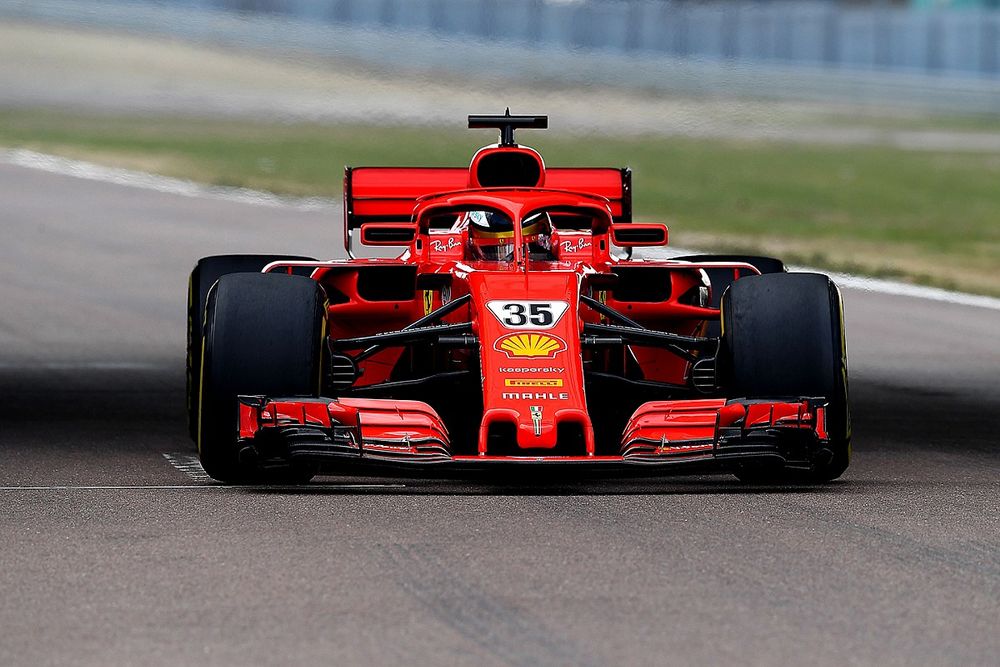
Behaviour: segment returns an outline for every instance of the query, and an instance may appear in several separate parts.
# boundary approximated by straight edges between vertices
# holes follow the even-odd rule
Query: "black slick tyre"
[[[849,466],[851,427],[848,393],[847,358],[842,299],[839,290],[827,276],[813,273],[776,273],[739,279],[733,282],[722,297],[722,334],[719,357],[720,381],[729,396],[753,399],[796,399],[802,397],[824,397],[828,400],[826,426],[830,440],[829,449],[814,460],[810,472],[795,472],[744,466],[735,472],[741,480],[753,482],[788,481],[824,482],[838,478]]]
[[[316,261],[309,257],[290,255],[247,254],[245,255],[222,255],[205,257],[199,260],[189,276],[187,311],[186,401],[186,407],[189,433],[192,440],[197,440],[200,370],[205,310],[209,290],[222,275],[245,272],[258,273],[268,264],[274,261],[287,260]]]
[[[326,299],[321,287],[309,278],[279,274],[239,273],[222,276],[210,292],[207,303],[201,374],[198,449],[202,465],[210,476],[223,482],[240,483],[260,480],[259,472],[241,462],[237,441],[239,395],[263,395],[272,397],[319,396],[326,330]],[[309,478],[291,470],[275,471],[284,480]]]

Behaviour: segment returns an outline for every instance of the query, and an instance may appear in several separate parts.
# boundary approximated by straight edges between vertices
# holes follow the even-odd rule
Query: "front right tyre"
[[[197,441],[197,433],[200,379],[200,367],[204,329],[204,322],[208,293],[217,280],[227,274],[248,272],[260,273],[267,264],[276,261],[316,261],[308,257],[292,255],[241,254],[243,255],[220,255],[204,257],[199,260],[190,274],[188,288],[186,376],[186,403],[189,433],[193,441]],[[308,275],[313,271],[311,267],[292,270],[297,275]]]
[[[238,395],[262,395],[270,397],[317,397],[320,393],[325,346],[327,303],[322,288],[310,278],[292,275],[239,273],[222,276],[208,294],[199,393],[198,450],[202,465],[210,476],[223,482],[236,483],[263,481],[260,472],[240,459],[238,448]],[[309,477],[299,471],[286,470],[277,472],[284,479]]]

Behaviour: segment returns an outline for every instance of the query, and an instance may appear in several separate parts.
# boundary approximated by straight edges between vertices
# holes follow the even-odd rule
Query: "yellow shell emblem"
[[[561,339],[552,335],[537,333],[517,333],[507,335],[497,340],[495,344],[495,349],[506,353],[509,358],[554,358],[556,354],[566,349],[566,343]]]

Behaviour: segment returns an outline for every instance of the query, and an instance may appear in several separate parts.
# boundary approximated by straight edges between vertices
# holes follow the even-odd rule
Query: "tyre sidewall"
[[[838,477],[849,464],[851,428],[848,391],[847,357],[842,298],[839,290],[826,275],[806,273],[791,273],[753,276],[734,281],[722,298],[722,335],[719,359],[720,377],[730,396],[751,399],[797,399],[803,397],[823,397],[827,399],[826,424],[833,456],[830,462],[816,462],[814,478],[824,481]]]
[[[324,359],[326,303],[322,289],[309,278],[279,274],[230,274],[220,278],[209,293],[202,361],[198,445],[202,463],[209,475],[223,481],[244,481],[254,473],[240,465],[237,447],[238,409],[237,395],[260,395],[272,397],[318,396]]]
[[[189,276],[187,310],[186,400],[186,405],[189,435],[196,442],[198,437],[198,416],[199,404],[200,370],[206,307],[209,290],[222,276],[234,273],[258,273],[268,264],[275,261],[316,261],[306,256],[289,255],[247,254],[245,255],[222,255],[205,257],[200,259]]]

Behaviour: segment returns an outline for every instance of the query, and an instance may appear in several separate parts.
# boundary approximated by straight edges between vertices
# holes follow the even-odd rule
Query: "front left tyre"
[[[838,478],[849,465],[851,453],[851,423],[848,393],[848,369],[842,298],[839,290],[828,276],[812,273],[774,273],[742,278],[733,282],[722,296],[722,333],[719,358],[720,379],[730,396],[769,400],[821,397],[826,399],[826,427],[829,437],[826,448],[812,462],[810,471],[776,469],[772,466],[742,466],[734,471],[741,480],[749,482],[826,482]]]
[[[272,397],[315,397],[320,395],[325,349],[327,303],[323,289],[312,279],[295,275],[238,273],[222,276],[208,294],[201,365],[197,438],[199,455],[205,471],[215,479],[233,484],[264,480],[258,470],[240,458],[238,447],[238,395],[262,395]],[[285,470],[275,473],[302,481],[310,476],[302,471]]]

